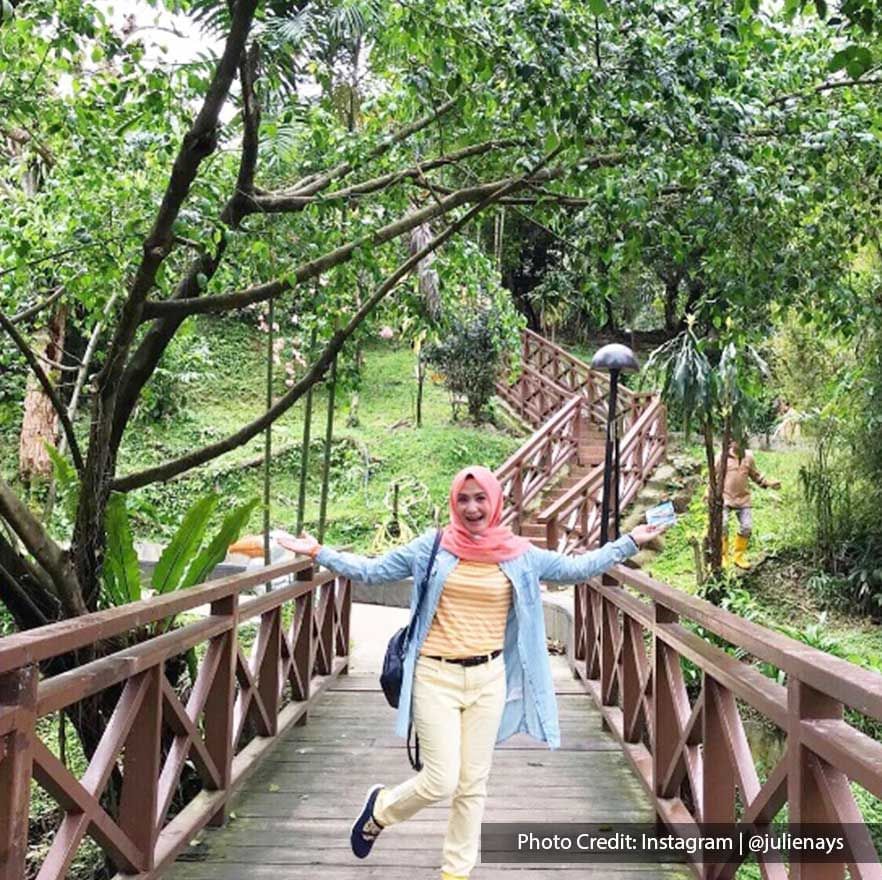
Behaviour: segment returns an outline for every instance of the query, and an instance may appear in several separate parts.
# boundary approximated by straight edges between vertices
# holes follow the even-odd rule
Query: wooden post
[[[792,827],[804,823],[821,823],[836,825],[838,818],[828,810],[810,766],[811,752],[802,744],[801,727],[802,721],[810,719],[842,719],[843,707],[841,703],[801,682],[795,677],[788,676],[788,722],[787,751],[789,761],[787,777],[788,793],[788,822]],[[842,880],[845,876],[845,865],[841,863],[795,863],[790,866],[790,880]]]
[[[307,701],[310,696],[313,661],[314,597],[314,592],[311,591],[297,598],[295,603],[294,636],[292,643],[293,664],[292,685],[292,699],[296,701]],[[311,581],[314,569],[310,568],[298,572],[295,578],[299,581]],[[308,713],[304,712],[297,723],[298,726],[306,724]]]
[[[319,612],[318,627],[319,650],[317,656],[316,671],[317,675],[330,675],[333,670],[334,648],[334,620],[335,602],[334,581],[328,581],[320,587],[321,593],[318,608]]]
[[[521,466],[519,465],[513,477],[512,486],[512,496],[511,503],[516,512],[515,523],[515,530],[519,535],[521,531],[523,508],[523,471]]]
[[[610,706],[615,705],[617,694],[616,686],[617,682],[616,645],[618,633],[618,610],[614,603],[602,597],[600,610],[601,616],[601,698],[603,705]],[[603,581],[606,586],[617,586],[616,582],[608,576],[604,576]]]
[[[163,665],[159,664],[142,673],[147,679],[147,691],[125,744],[123,767],[123,782],[119,814],[119,826],[144,855],[145,870],[152,870],[155,863],[155,849],[159,829],[152,819],[157,813],[157,807],[161,754],[162,690]]]
[[[278,731],[278,716],[280,700],[281,627],[281,607],[276,607],[262,615],[257,645],[262,655],[259,668],[255,670],[257,677],[257,689],[269,717],[269,729],[260,733],[265,736],[275,736]]]
[[[665,774],[679,739],[679,734],[673,694],[669,686],[665,665],[666,653],[669,649],[653,631],[653,678],[652,701],[653,758],[653,790],[656,796],[660,796]],[[679,619],[676,613],[661,605],[655,604],[655,625],[675,622]]]
[[[221,782],[220,790],[228,790],[231,784],[233,749],[233,727],[236,675],[238,616],[238,595],[232,595],[211,603],[212,616],[229,616],[231,628],[217,637],[223,644],[220,660],[206,702],[204,712],[205,744],[218,770]],[[227,806],[226,802],[208,822],[214,826],[225,824],[227,815]]]
[[[335,653],[339,657],[348,657],[349,653],[350,630],[352,601],[352,582],[346,578],[338,577],[335,581],[335,592],[341,591],[341,595],[337,606],[339,619],[335,621],[335,627],[338,634]],[[348,674],[348,659],[347,664],[338,671],[340,675]]]
[[[720,685],[704,672],[702,690],[700,698],[703,703],[702,711],[703,789],[700,805],[701,809],[700,816],[702,822],[730,823],[735,821],[735,787],[733,770],[727,747],[727,732],[724,728],[715,697],[715,691]]]
[[[635,721],[638,715],[642,697],[641,680],[641,670],[638,659],[643,649],[643,635],[641,627],[637,621],[625,614],[623,618],[622,640],[623,638],[622,659],[621,701],[623,714],[623,737],[626,742],[639,742],[640,738]]]
[[[35,734],[35,711],[38,677],[37,666],[28,666],[0,676],[0,708],[14,707],[17,717],[15,728],[0,740],[0,880],[20,880],[25,874],[25,863],[28,841],[28,827],[33,745]]]
[[[585,616],[584,609],[585,603],[589,601],[587,593],[589,587],[584,582],[574,586],[574,607],[573,630],[573,661],[583,661],[586,657],[586,647],[587,633],[585,627]]]

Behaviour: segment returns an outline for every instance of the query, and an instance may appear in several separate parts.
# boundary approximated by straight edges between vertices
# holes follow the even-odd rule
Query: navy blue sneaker
[[[352,826],[350,836],[351,847],[355,856],[362,859],[368,856],[376,839],[384,828],[374,819],[373,810],[379,792],[384,786],[380,784],[375,784],[368,790],[365,802],[361,812]]]

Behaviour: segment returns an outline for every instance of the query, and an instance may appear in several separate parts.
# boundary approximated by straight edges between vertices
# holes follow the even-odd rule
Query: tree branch
[[[238,228],[254,199],[254,182],[259,144],[260,109],[255,90],[259,59],[259,47],[254,43],[249,53],[244,53],[239,66],[243,100],[244,132],[236,188],[221,211],[221,220],[234,229]],[[150,328],[125,367],[113,420],[110,442],[112,450],[118,449],[126,426],[142,389],[151,376],[163,353],[180,326],[184,318],[175,316],[156,323]],[[198,297],[201,288],[199,282],[200,274],[210,280],[217,272],[226,250],[226,238],[222,238],[213,252],[204,251],[192,261],[176,287],[171,299],[176,300]]]
[[[390,135],[376,147],[369,151],[364,161],[369,162],[381,156],[394,146],[430,125],[438,119],[448,113],[456,104],[457,99],[450,99],[444,103],[432,113],[417,120],[403,127]],[[308,176],[295,184],[288,190],[288,194],[312,195],[323,189],[333,180],[345,176],[356,166],[351,162],[345,161],[320,174]]]
[[[861,86],[872,86],[882,84],[882,77],[869,77],[865,79],[832,80],[822,83],[808,90],[794,92],[777,97],[769,101],[767,106],[774,106],[781,105],[791,100],[800,99],[834,89]]]
[[[0,476],[0,515],[4,518],[27,549],[51,578],[64,608],[68,616],[77,616],[87,611],[74,573],[71,566],[66,552],[54,542],[41,524],[5,481]]]
[[[501,188],[505,188],[511,181],[503,179],[462,189],[451,194],[439,202],[410,213],[370,234],[346,243],[314,260],[296,267],[287,278],[264,283],[242,291],[223,295],[197,297],[185,300],[171,300],[145,303],[142,319],[147,320],[174,315],[182,318],[194,314],[217,313],[241,308],[278,296],[350,259],[358,248],[366,246],[377,247],[464,204],[479,202]],[[523,185],[523,178],[518,178],[518,186]],[[553,171],[549,175],[563,172]]]
[[[50,296],[30,308],[25,309],[9,317],[9,321],[13,324],[21,323],[30,319],[56,302],[64,295],[65,289],[63,286],[59,286]]]
[[[127,364],[119,384],[120,389],[114,414],[110,445],[113,450],[118,449],[127,423],[142,388],[152,374],[163,353],[187,314],[180,312],[162,317],[151,326]],[[180,281],[169,301],[182,301],[198,298],[201,288],[198,283],[199,275],[204,275],[210,280],[216,272],[223,258],[226,247],[226,239],[218,243],[215,253],[205,253],[193,261]],[[430,115],[398,130],[367,154],[365,162],[379,157],[394,145],[404,140],[446,114],[456,105],[451,99]],[[312,174],[293,187],[302,190],[307,187],[314,194],[318,191],[320,178],[327,183],[357,167],[354,163],[343,163],[321,174]],[[241,198],[236,190],[224,210],[234,229],[254,204],[254,197]],[[243,169],[250,161],[251,151],[246,150],[243,138],[243,153],[240,162],[239,180],[242,181]],[[258,192],[253,186],[253,169],[250,176],[252,193]],[[233,201],[239,202],[234,209]]]
[[[70,449],[74,464],[78,472],[83,473],[84,463],[72,424],[63,404],[40,364],[37,357],[11,321],[4,313],[0,310],[0,325],[9,335],[27,362],[50,401],[61,423]]]
[[[153,225],[143,244],[143,253],[108,349],[106,361],[98,377],[98,391],[94,399],[88,463],[83,477],[73,541],[78,577],[84,585],[92,585],[98,570],[100,546],[95,546],[96,536],[101,536],[101,526],[109,478],[114,468],[115,450],[111,442],[116,421],[115,409],[127,358],[140,324],[143,305],[155,282],[160,267],[173,246],[173,225],[196,177],[201,164],[216,148],[219,116],[243,54],[258,0],[238,0],[233,7],[231,25],[221,57],[216,66],[201,108],[182,141]]]
[[[260,56],[259,44],[255,42],[247,53],[243,51],[243,57],[239,66],[242,93],[244,128],[239,170],[234,195],[230,198],[221,214],[221,221],[227,225],[236,228],[254,200],[254,181],[259,148],[260,106],[255,93],[255,82]]]
[[[390,173],[322,195],[304,195],[300,193],[287,191],[263,193],[254,198],[254,212],[271,213],[294,212],[318,202],[325,203],[336,200],[343,200],[358,196],[371,194],[406,179],[420,179],[423,172],[453,164],[494,150],[519,145],[521,141],[509,139],[483,142],[411,167]]]
[[[350,320],[344,329],[335,333],[307,374],[257,419],[224,440],[159,466],[117,479],[111,486],[118,491],[128,491],[170,478],[205,463],[242,445],[264,430],[288,410],[306,391],[320,380],[347,340],[382,299],[427,256],[439,247],[487,207],[509,192],[523,185],[527,176],[499,183],[495,189],[485,194],[481,201],[410,257],[388,278],[372,294]],[[530,171],[533,175],[563,148],[558,147],[556,151],[543,159],[540,165]]]

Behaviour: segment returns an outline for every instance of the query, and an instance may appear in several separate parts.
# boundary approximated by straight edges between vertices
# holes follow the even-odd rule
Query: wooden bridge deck
[[[338,679],[312,711],[307,725],[293,728],[244,785],[232,808],[232,816],[226,828],[207,829],[163,876],[167,880],[302,880],[326,877],[332,880],[438,880],[448,804],[429,808],[381,835],[370,857],[362,863],[350,853],[348,831],[369,785],[379,780],[394,785],[410,773],[403,742],[392,734],[393,715],[383,698],[375,676],[350,675]],[[524,736],[514,737],[496,751],[485,817],[486,821],[653,821],[655,811],[627,764],[615,739],[601,729],[600,715],[577,682],[561,676],[557,678],[563,746],[554,752]],[[545,880],[566,869],[573,876],[611,880],[685,880],[692,875],[684,865],[480,865],[473,872],[473,880],[494,880],[515,869],[523,880]]]

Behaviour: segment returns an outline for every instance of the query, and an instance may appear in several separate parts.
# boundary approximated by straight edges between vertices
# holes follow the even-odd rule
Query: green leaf
[[[205,548],[193,560],[187,571],[179,588],[184,589],[203,581],[215,566],[225,558],[228,547],[238,539],[252,512],[259,503],[259,498],[254,498],[230,512],[224,520],[218,532]]]
[[[834,72],[844,68],[850,61],[853,47],[849,46],[835,53],[832,57],[828,65],[830,70]]]
[[[608,8],[606,0],[589,0],[589,6],[593,14],[598,16],[603,15],[607,12]]]
[[[211,515],[217,506],[219,499],[216,494],[212,493],[195,501],[185,515],[181,524],[170,542],[163,551],[153,573],[152,586],[161,594],[173,591],[179,588],[186,568],[192,562],[200,547]]]
[[[141,596],[141,586],[139,565],[129,522],[125,496],[119,493],[112,493],[108,501],[105,514],[105,524],[107,539],[103,569],[103,573],[109,604],[120,605],[140,600]]]
[[[75,519],[79,496],[80,486],[78,476],[74,467],[58,451],[55,447],[48,443],[44,444],[52,463],[54,476],[58,489],[58,495],[63,505],[68,518],[72,523]]]

